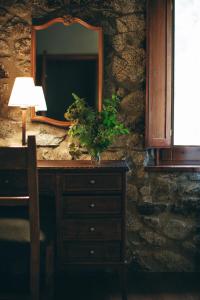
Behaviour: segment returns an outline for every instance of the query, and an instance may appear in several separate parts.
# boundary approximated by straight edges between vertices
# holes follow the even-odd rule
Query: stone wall
[[[199,174],[186,173],[148,172],[144,170],[145,151],[144,146],[144,114],[145,92],[145,0],[72,0],[70,5],[65,5],[66,1],[28,0],[19,1],[15,0],[0,0],[0,125],[0,145],[10,145],[20,143],[21,137],[20,111],[7,106],[14,78],[17,76],[30,75],[30,57],[31,37],[30,33],[32,18],[36,21],[43,19],[47,20],[57,16],[70,15],[81,18],[89,23],[103,27],[104,35],[104,96],[110,96],[114,91],[122,98],[120,116],[130,129],[130,135],[119,138],[107,152],[103,154],[103,158],[122,159],[126,158],[130,169],[128,173],[128,205],[127,214],[128,254],[133,270],[152,271],[199,271],[200,223],[199,219],[200,205],[200,178]],[[38,152],[38,159],[71,159],[68,149],[68,142],[65,130],[43,124],[32,124],[29,119],[27,132],[37,134]],[[85,154],[81,158],[86,159],[89,157]]]

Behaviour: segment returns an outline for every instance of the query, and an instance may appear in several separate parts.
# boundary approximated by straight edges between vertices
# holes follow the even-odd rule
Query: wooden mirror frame
[[[35,79],[36,73],[36,31],[45,29],[52,25],[56,23],[61,23],[67,26],[77,23],[80,24],[86,28],[97,32],[98,34],[98,81],[97,79],[98,85],[98,102],[97,107],[98,111],[102,111],[102,103],[103,81],[103,31],[101,27],[99,27],[93,26],[78,18],[74,18],[70,16],[67,15],[67,16],[56,18],[49,21],[41,25],[34,25],[32,26],[31,37],[31,73],[33,78]],[[36,122],[48,123],[49,124],[61,127],[68,127],[73,123],[71,122],[58,120],[44,116],[39,116],[37,115],[34,107],[32,107],[31,110],[31,121]]]

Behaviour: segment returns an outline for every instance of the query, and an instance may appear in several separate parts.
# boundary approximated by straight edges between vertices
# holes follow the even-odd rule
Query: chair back
[[[31,294],[34,295],[34,299],[37,299],[39,294],[39,277],[40,255],[40,237],[39,214],[38,178],[37,168],[36,145],[35,136],[29,136],[28,139],[27,146],[15,147],[0,147],[0,211],[2,206],[5,207],[11,207],[20,206],[27,207],[30,225],[30,282]]]

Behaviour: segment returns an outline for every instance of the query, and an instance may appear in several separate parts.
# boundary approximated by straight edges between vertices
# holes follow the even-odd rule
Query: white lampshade
[[[8,106],[18,106],[24,108],[25,108],[37,105],[36,104],[36,100],[34,96],[34,87],[35,89],[34,81],[32,77],[17,77],[15,80],[11,94],[9,101]]]
[[[35,106],[35,111],[47,111],[47,107],[44,95],[42,86],[35,86],[35,99],[37,103]]]

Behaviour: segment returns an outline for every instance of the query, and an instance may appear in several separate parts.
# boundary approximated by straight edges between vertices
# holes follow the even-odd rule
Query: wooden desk
[[[70,266],[88,266],[103,267],[108,266],[119,269],[122,281],[122,291],[123,299],[126,299],[126,281],[125,276],[126,270],[126,228],[125,224],[126,216],[126,175],[127,167],[125,161],[104,161],[99,165],[92,164],[91,161],[38,161],[40,197],[47,195],[53,196],[55,200],[56,224],[56,244],[57,248],[56,255],[56,259],[57,271],[64,271]]]

